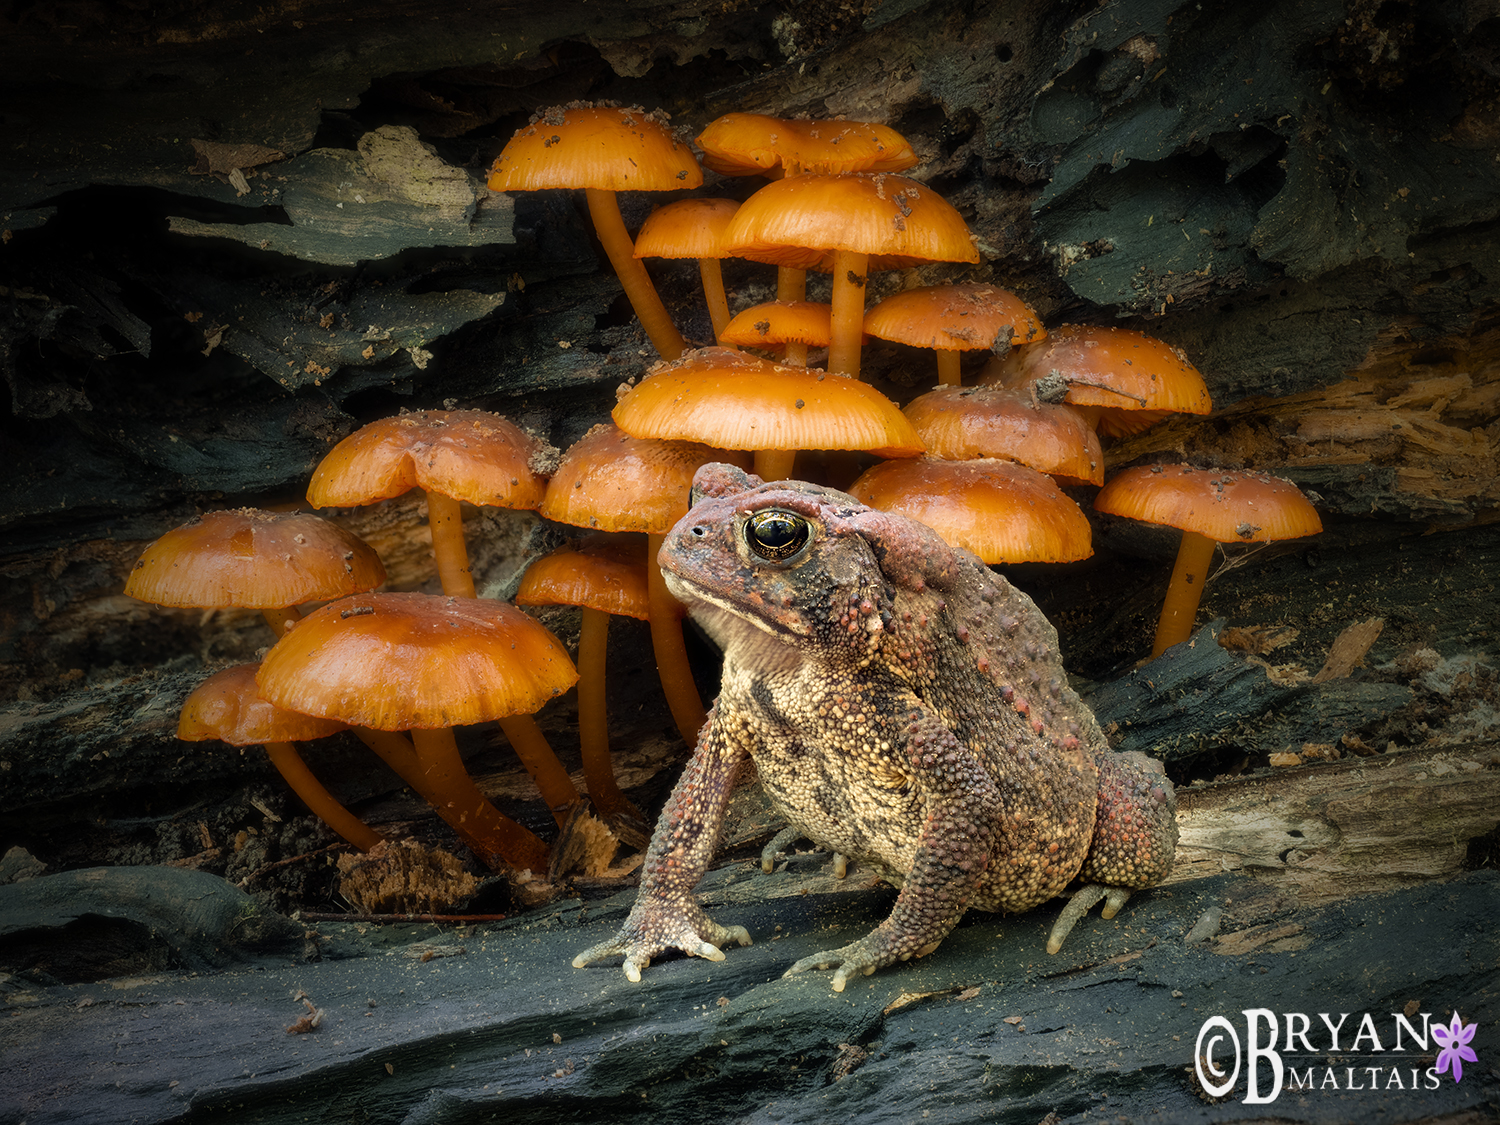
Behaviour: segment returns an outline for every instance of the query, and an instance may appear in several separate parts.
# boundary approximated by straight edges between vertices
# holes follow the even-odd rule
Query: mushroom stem
[[[802,301],[806,299],[806,270],[784,266],[779,266],[777,274],[777,300],[783,302]]]
[[[682,630],[683,608],[667,589],[657,558],[665,535],[649,534],[647,563],[648,585],[648,620],[661,683],[675,724],[688,746],[695,746],[706,716],[687,657]]]
[[[449,596],[473,598],[477,594],[472,578],[463,529],[460,504],[458,500],[435,491],[427,491],[427,498],[433,550],[438,574],[444,594]]]
[[[720,259],[710,258],[698,259],[701,280],[716,342],[730,318],[723,280]]]
[[[577,685],[578,718],[581,754],[588,793],[600,815],[608,822],[622,815],[644,823],[644,818],[620,789],[615,774],[609,744],[605,683],[609,613],[583,606],[577,661],[580,678]]]
[[[756,475],[766,482],[789,479],[793,474],[796,450],[756,450],[754,454],[754,470]]]
[[[383,840],[382,836],[353,814],[334,798],[311,772],[291,742],[267,742],[264,747],[271,761],[287,783],[313,814],[321,819],[338,834],[362,851],[368,851]]]
[[[831,305],[831,333],[827,372],[855,377],[859,375],[868,255],[839,249],[833,253]]]
[[[955,349],[946,349],[938,348],[936,352],[939,381],[939,385],[950,386],[961,386],[960,363],[960,352]]]
[[[278,640],[300,619],[300,613],[296,606],[280,608],[268,608],[262,610],[262,616]]]
[[[808,347],[807,343],[798,341],[788,341],[784,346],[784,350],[781,360],[784,365],[805,367],[807,363],[807,357]]]
[[[555,755],[533,716],[522,714],[509,716],[498,720],[502,731],[540,791],[544,801],[552,812],[560,828],[567,821],[570,808],[578,799],[579,795],[568,774]]]
[[[664,360],[676,360],[687,348],[656,290],[642,262],[634,257],[634,246],[626,230],[619,210],[615,191],[589,188],[585,190],[596,232],[635,311],[653,345]]]
[[[1196,612],[1216,545],[1214,540],[1193,531],[1184,531],[1170,583],[1164,600],[1151,655],[1153,659],[1161,655],[1167,648],[1187,640],[1191,634]]]
[[[412,729],[411,734],[421,766],[420,778],[406,778],[489,868],[497,868],[502,862],[540,874],[547,870],[550,849],[540,838],[498,811],[478,789],[464,766],[451,728],[431,729]]]

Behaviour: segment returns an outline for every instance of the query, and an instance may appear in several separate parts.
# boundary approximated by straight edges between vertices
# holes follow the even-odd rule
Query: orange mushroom
[[[892,401],[855,379],[805,368],[776,365],[727,347],[695,350],[676,363],[657,365],[619,401],[612,415],[620,429],[635,436],[706,442],[723,448],[755,451],[755,472],[766,480],[785,479],[791,473],[793,457],[799,449],[867,450],[881,457],[914,457],[922,451],[920,439]]]
[[[730,113],[717,118],[696,138],[704,154],[704,164],[724,176],[764,175],[795,176],[810,173],[830,174],[856,172],[884,173],[905,171],[920,162],[908,142],[897,132],[881,124],[840,120],[781,119],[758,114]],[[778,264],[777,299],[785,303],[805,299],[805,268]]]
[[[1212,406],[1205,380],[1181,350],[1138,331],[1114,327],[1066,325],[1054,329],[1045,340],[1023,346],[990,361],[980,383],[1019,387],[1036,384],[1041,395],[1051,401],[1063,401],[1080,409],[1099,432],[1112,437],[1143,431],[1171,413],[1208,414]]]
[[[926,446],[929,456],[953,461],[990,457],[1019,462],[1068,484],[1102,485],[1104,481],[1104,461],[1099,439],[1078,412],[1068,405],[1039,403],[1029,392],[996,387],[941,386],[912,400],[903,410]]]
[[[523,577],[514,601],[521,605],[565,605],[581,607],[581,621],[577,663],[579,674],[577,697],[581,756],[589,795],[601,817],[613,825],[625,824],[631,831],[633,844],[644,845],[649,835],[649,824],[619,788],[611,761],[605,686],[609,619],[612,613],[647,620],[649,599],[644,536],[602,533],[577,543],[569,543],[532,562]]]
[[[739,461],[744,459],[698,442],[630,436],[612,423],[594,427],[567,450],[552,477],[540,511],[549,520],[602,531],[646,533],[643,561],[648,584],[648,616],[659,676],[675,723],[687,744],[693,746],[706,717],[688,661],[682,633],[683,606],[669,593],[655,560],[664,536],[688,510],[693,473],[700,465],[719,460]]]
[[[864,328],[865,334],[905,345],[935,349],[940,385],[960,386],[960,351],[987,349],[999,354],[1009,352],[1010,347],[1046,338],[1047,333],[1037,314],[1015,294],[992,285],[970,283],[928,286],[905,290],[882,301],[865,313]]]
[[[636,258],[696,259],[716,341],[730,318],[720,262],[725,255],[722,248],[722,235],[740,204],[733,199],[696,198],[668,204],[653,211],[637,233],[634,252]]]
[[[849,493],[871,507],[896,512],[929,525],[949,544],[969,550],[988,564],[1027,562],[1065,562],[1088,558],[1092,553],[1090,528],[1086,517],[1049,477],[1023,465],[994,459],[944,461],[925,457],[908,461],[887,461],[872,467],[850,486]]]
[[[583,187],[598,237],[647,334],[663,359],[677,358],[686,347],[639,259],[621,217],[615,193],[624,190],[663,191],[694,188],[702,185],[702,172],[688,147],[676,139],[666,125],[667,116],[659,111],[581,104],[543,109],[508,142],[491,169],[487,186],[496,192]]]
[[[326,737],[349,728],[345,723],[281,709],[258,697],[255,682],[256,664],[250,663],[230,667],[211,676],[187,697],[180,712],[177,737],[186,741],[219,740],[236,747],[262,745],[277,770],[311,811],[361,851],[368,851],[384,839],[333,797],[306,765],[293,743]]]
[[[890,174],[851,173],[843,175],[803,175],[775,182],[755,193],[741,207],[723,237],[727,254],[778,265],[810,268],[832,255],[831,337],[828,368],[831,373],[858,375],[867,273],[872,268],[903,268],[933,261],[979,262],[978,253],[963,219],[954,208],[934,192],[914,180]]]
[[[808,346],[827,347],[831,333],[831,308],[828,304],[806,301],[776,301],[754,305],[736,314],[719,334],[720,344],[740,348],[773,348],[779,345],[785,346],[782,362],[791,366],[806,366]]]
[[[480,793],[459,757],[452,727],[526,715],[571,687],[578,676],[566,652],[552,634],[518,608],[490,599],[402,593],[359,595],[328,604],[304,619],[268,652],[256,676],[261,695],[278,707],[380,730],[411,732],[417,768],[402,773],[489,867],[501,861],[538,872],[546,870],[549,849],[538,837],[502,814]]]
[[[1216,545],[1225,542],[1261,542],[1295,538],[1322,532],[1321,521],[1308,499],[1290,481],[1247,470],[1213,470],[1159,465],[1128,468],[1109,481],[1094,500],[1097,511],[1182,529],[1182,540],[1154,639],[1152,659],[1189,638]]]
[[[416,411],[368,424],[336,445],[316,468],[308,490],[308,500],[316,507],[364,505],[398,496],[416,486],[426,490],[435,561],[444,594],[470,598],[476,596],[463,533],[460,502],[535,510],[545,493],[546,479],[532,469],[543,447],[541,443],[498,414],[470,411]],[[567,774],[529,714],[518,714],[502,723],[502,729],[562,824],[567,808],[578,796]]]

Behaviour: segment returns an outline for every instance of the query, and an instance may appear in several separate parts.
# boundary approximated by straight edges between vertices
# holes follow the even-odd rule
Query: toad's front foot
[[[1059,951],[1068,933],[1096,902],[1107,899],[1100,915],[1107,920],[1113,918],[1131,895],[1131,888],[1090,883],[1076,891],[1059,916],[1050,932],[1047,944],[1047,952],[1052,955]]]
[[[649,966],[654,956],[668,949],[674,949],[713,961],[723,961],[724,955],[720,947],[732,940],[742,946],[753,944],[748,931],[742,926],[718,926],[697,905],[643,909],[639,906],[613,938],[589,948],[575,957],[572,966],[579,969],[608,956],[624,955],[623,970],[630,982],[639,983],[642,970]]]

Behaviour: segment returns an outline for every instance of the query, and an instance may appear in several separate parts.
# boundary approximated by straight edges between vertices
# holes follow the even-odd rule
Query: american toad
[[[1091,713],[1066,683],[1054,630],[1030,600],[965,551],[952,549],[921,523],[863,506],[845,494],[800,482],[763,483],[728,465],[708,465],[694,478],[695,507],[669,534],[658,557],[670,587],[724,650],[723,687],[693,756],[660,818],[645,861],[640,897],[619,934],[577,956],[576,968],[618,953],[632,982],[658,953],[673,948],[718,961],[725,942],[751,943],[745,929],[711,922],[691,893],[710,862],[730,792],[747,757],[753,758],[767,795],[795,829],[827,847],[876,868],[901,889],[891,915],[869,935],[845,947],[801,959],[787,973],[836,968],[835,991],[852,976],[933,951],[968,909],[1024,912],[1058,895],[1075,877],[1085,881],[1048,940],[1051,952],[1091,903],[1108,895],[1105,917],[1112,917],[1132,890],[1158,883],[1170,870],[1176,841],[1175,796],[1158,763],[1137,753],[1112,753]]]

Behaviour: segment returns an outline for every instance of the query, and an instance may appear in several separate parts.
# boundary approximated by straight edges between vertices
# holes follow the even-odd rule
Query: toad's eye
[[[786,559],[798,553],[810,538],[810,525],[806,519],[792,513],[772,509],[757,512],[748,519],[745,526],[745,535],[748,546],[758,556],[769,561],[778,561]]]

